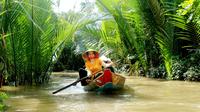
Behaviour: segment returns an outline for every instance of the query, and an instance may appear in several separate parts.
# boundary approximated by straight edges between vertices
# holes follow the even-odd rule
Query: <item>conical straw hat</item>
[[[99,52],[93,49],[89,49],[82,54],[82,58],[85,60],[88,60],[88,53],[90,52],[94,52],[95,56],[95,58],[99,58]]]

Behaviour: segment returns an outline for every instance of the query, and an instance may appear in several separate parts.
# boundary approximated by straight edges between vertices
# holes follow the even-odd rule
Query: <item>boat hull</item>
[[[84,90],[89,91],[103,92],[107,92],[119,90],[123,89],[125,81],[125,78],[120,75],[116,74],[112,74],[112,80],[111,82],[107,82],[103,85],[99,86],[98,82],[97,84],[98,80],[98,79],[93,81],[86,86],[84,86]]]
[[[112,82],[109,82],[104,85],[100,87],[95,84],[96,83],[90,84],[84,87],[85,92],[86,91],[90,91],[103,92],[107,92],[119,90],[123,89],[123,87],[121,86],[117,86],[112,84]]]

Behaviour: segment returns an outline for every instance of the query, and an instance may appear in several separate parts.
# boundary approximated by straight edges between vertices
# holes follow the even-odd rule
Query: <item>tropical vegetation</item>
[[[0,92],[0,111],[5,111],[7,107],[4,103],[4,100],[8,98],[7,94],[3,93],[5,92]]]
[[[81,3],[81,8],[79,12],[71,10],[67,12],[55,13],[51,5],[59,6],[59,0],[56,3],[51,0],[0,0],[0,74],[1,78],[0,82],[5,84],[22,85],[39,85],[48,82],[51,72],[60,70],[69,69],[77,70],[84,65],[81,57],[81,53],[88,48],[92,48],[100,51],[101,55],[105,55],[109,57],[116,63],[116,67],[118,71],[127,72],[131,75],[134,74],[155,78],[161,78],[179,80],[188,80],[199,81],[200,79],[200,23],[200,0],[147,0],[96,0],[96,3],[90,2],[86,0]],[[93,11],[96,7],[99,11]]]

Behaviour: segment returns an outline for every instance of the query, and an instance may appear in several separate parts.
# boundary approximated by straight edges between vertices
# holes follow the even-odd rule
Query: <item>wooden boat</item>
[[[84,90],[89,91],[104,92],[108,92],[115,91],[123,89],[125,81],[125,77],[122,76],[115,73],[112,73],[111,78],[112,78],[111,81],[106,82],[102,80],[105,80],[104,76],[105,77],[106,77],[105,74],[102,75],[97,78],[90,83],[88,85],[84,86]],[[103,84],[99,84],[99,81],[104,82],[106,83]]]
[[[125,79],[123,76],[117,74],[112,72],[109,69],[105,70],[104,69],[104,73],[103,71],[99,76],[97,73],[97,76],[93,81],[88,84],[86,80],[90,77],[84,76],[80,78],[74,82],[53,92],[52,94],[55,94],[71,86],[75,85],[79,82],[81,82],[81,85],[84,86],[84,90],[89,91],[105,92],[109,92],[119,90],[123,88],[124,87]],[[84,73],[84,75],[87,75],[87,71],[85,74],[84,71],[85,73],[85,69],[82,73]]]

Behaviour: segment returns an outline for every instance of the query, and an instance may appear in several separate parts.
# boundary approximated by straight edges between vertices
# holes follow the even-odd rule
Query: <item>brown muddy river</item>
[[[116,93],[112,94],[100,94],[93,92],[85,92],[80,84],[71,87],[60,92],[55,95],[52,94],[52,92],[74,81],[76,76],[74,77],[66,77],[54,76],[51,84],[45,87],[39,87],[41,88],[33,87],[28,87],[8,88],[4,87],[4,89],[7,89],[7,93],[10,98],[5,102],[9,107],[6,112],[200,112],[200,83],[193,82],[175,81],[162,81],[140,77],[131,77],[127,78],[125,85],[125,89]]]

